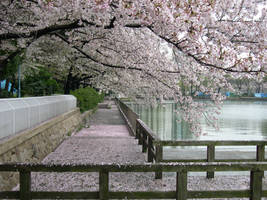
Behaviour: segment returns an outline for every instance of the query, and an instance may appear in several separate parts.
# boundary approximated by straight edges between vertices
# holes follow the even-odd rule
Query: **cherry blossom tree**
[[[79,66],[80,71],[90,74],[92,84],[100,88],[120,92],[133,98],[140,95],[150,102],[154,101],[159,97],[172,98],[181,105],[178,113],[182,114],[184,120],[188,121],[195,132],[200,132],[199,120],[203,114],[209,122],[213,123],[219,110],[219,106],[224,98],[223,94],[219,92],[220,88],[227,90],[232,89],[227,77],[235,78],[252,77],[259,79],[266,74],[266,1],[252,0],[203,0],[199,1],[191,0],[169,0],[165,1],[157,0],[91,0],[1,0],[0,5],[0,40],[1,50],[0,65],[2,69],[7,66],[8,60],[27,49],[29,56],[38,60],[46,60],[46,63],[59,63],[64,68],[64,63],[68,57],[72,65]],[[212,103],[206,103],[195,101],[193,94],[186,88],[194,86],[198,91],[209,95]],[[37,43],[42,41],[52,42],[55,51],[52,56],[47,56],[44,52],[38,53]]]

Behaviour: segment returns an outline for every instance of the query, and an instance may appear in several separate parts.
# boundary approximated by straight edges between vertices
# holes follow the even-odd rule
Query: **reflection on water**
[[[178,117],[173,111],[177,109],[177,105],[170,102],[154,107],[148,107],[144,105],[130,104],[134,111],[138,113],[143,121],[163,140],[184,140],[188,139],[205,140],[256,140],[267,139],[267,102],[233,101],[226,101],[223,106],[221,115],[219,117],[219,124],[220,130],[218,131],[211,127],[207,126],[203,119],[201,125],[202,126],[203,134],[198,137],[191,133],[186,122],[179,122]]]

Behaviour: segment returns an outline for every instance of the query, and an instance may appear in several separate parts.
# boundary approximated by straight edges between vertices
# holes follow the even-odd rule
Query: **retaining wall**
[[[11,137],[4,141],[0,142],[0,163],[12,163],[16,162],[37,163],[43,160],[43,158],[53,151],[60,143],[78,127],[80,126],[81,120],[81,116],[80,112],[78,108],[63,114],[47,121],[34,128],[24,131]],[[0,191],[10,190],[11,189],[18,184],[18,173],[10,173],[4,172],[0,174]]]
[[[75,106],[72,110],[51,118],[29,129],[20,132],[14,135],[0,139],[0,163],[36,163],[41,162],[44,158],[61,144],[64,139],[68,137],[76,130],[82,127],[83,124],[86,123],[95,110],[91,110],[81,114],[78,108]],[[6,172],[0,172],[0,191],[5,191],[10,190],[18,184],[19,177],[18,173]],[[61,111],[60,106],[70,109],[74,103],[72,102],[66,102],[57,103],[54,107],[55,110],[59,110],[62,112],[63,108]],[[51,109],[48,113],[53,113]],[[69,99],[74,99],[72,98],[68,96]]]

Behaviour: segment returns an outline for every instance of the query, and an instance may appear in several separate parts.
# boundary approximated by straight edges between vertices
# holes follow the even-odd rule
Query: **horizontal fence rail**
[[[20,187],[19,191],[0,191],[0,199],[13,199],[15,198],[23,200],[38,199],[119,199],[129,198],[134,199],[160,199],[165,198],[184,200],[188,198],[241,198],[246,197],[257,200],[267,196],[267,190],[262,190],[262,180],[264,173],[267,169],[267,162],[256,162],[244,163],[246,162],[221,163],[215,162],[217,163],[167,163],[128,165],[109,164],[101,165],[70,165],[66,164],[62,165],[44,164],[0,164],[0,172],[19,172],[20,176]],[[99,191],[87,192],[59,192],[55,191],[51,192],[47,191],[31,191],[31,172],[99,172]],[[176,191],[148,191],[144,192],[138,191],[109,191],[109,173],[114,172],[158,172],[156,171],[171,172],[176,172]],[[205,171],[207,170],[214,171],[250,171],[250,188],[247,190],[241,190],[209,191],[193,191],[187,189],[187,176],[188,172]]]
[[[127,124],[127,126],[131,134],[134,136],[136,135],[136,120],[139,119],[139,115],[135,113],[132,109],[123,102],[121,101],[117,98],[115,98],[115,100],[119,108],[119,110],[122,116],[123,117]]]
[[[178,159],[166,160],[163,158],[163,154],[160,155],[159,162],[238,162],[263,161],[267,161],[265,158],[265,145],[267,145],[267,141],[261,141],[263,140],[255,141],[232,141],[228,140],[220,141],[204,141],[189,140],[185,141],[155,141],[154,144],[155,145],[162,150],[164,146],[206,146],[206,159]],[[244,158],[236,159],[216,159],[216,152],[215,150],[216,146],[255,146],[256,150],[255,155],[256,153],[255,159]],[[207,178],[213,178],[214,176],[214,172],[210,171],[211,172],[207,172]]]
[[[138,140],[138,144],[142,146],[142,151],[147,153],[147,161],[150,162],[157,162],[155,163],[162,162],[238,162],[263,161],[267,161],[265,157],[265,145],[267,145],[267,140],[262,140],[254,141],[256,140],[248,141],[244,140],[238,141],[235,140],[231,141],[222,140],[220,141],[210,141],[212,140],[204,141],[195,140],[177,141],[163,141],[155,134],[153,132],[143,121],[139,119],[137,114],[135,114],[135,117],[129,117],[130,124],[135,127],[135,136]],[[206,146],[206,159],[180,159],[164,160],[163,155],[163,146],[178,146],[176,147],[185,146]],[[216,146],[256,146],[256,155],[255,159],[216,159]],[[122,108],[121,112],[125,114],[125,118],[128,118],[129,114],[127,114],[128,112],[133,113],[133,111],[125,104],[118,99],[117,98],[118,105]],[[214,172],[212,171],[207,171],[207,178],[214,178]],[[162,178],[162,173],[158,172],[156,174],[156,178]],[[134,118],[137,120],[133,123]]]

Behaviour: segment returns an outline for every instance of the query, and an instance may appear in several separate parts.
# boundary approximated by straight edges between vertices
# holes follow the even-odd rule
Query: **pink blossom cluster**
[[[229,81],[231,79],[246,77],[260,79],[266,75],[266,7],[266,1],[248,0],[202,0],[198,1],[190,0],[152,0],[127,0],[13,0],[0,0],[0,40],[1,50],[0,61],[1,67],[7,67],[7,61],[15,54],[25,53],[27,63],[37,63],[47,66],[55,66],[58,74],[65,75],[70,67],[75,67],[74,73],[85,73],[89,75],[91,84],[103,90],[111,90],[134,99],[141,96],[143,100],[152,103],[159,99],[173,99],[181,105],[177,112],[183,114],[183,119],[192,124],[192,130],[198,133],[200,132],[199,119],[204,115],[209,123],[215,125],[216,116],[225,97],[221,91],[229,91],[233,89]],[[212,101],[203,103],[194,99],[199,91],[209,96]]]

